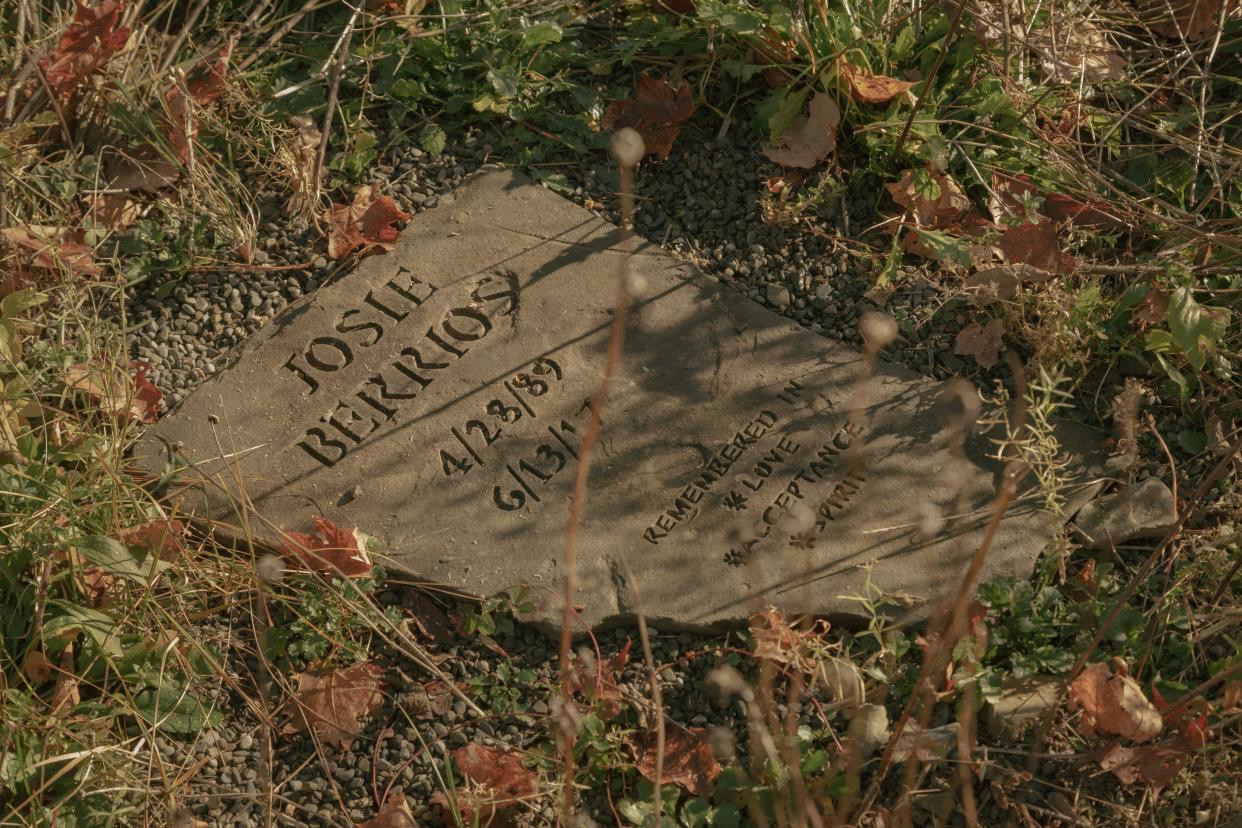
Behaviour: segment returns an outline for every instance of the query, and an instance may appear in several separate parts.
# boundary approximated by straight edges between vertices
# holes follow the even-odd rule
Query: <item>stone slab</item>
[[[203,384],[173,413],[147,432],[137,454],[157,466],[169,445],[213,483],[186,501],[197,512],[235,522],[240,491],[263,519],[249,518],[262,535],[279,527],[306,530],[313,513],[377,536],[392,566],[429,581],[484,596],[524,583],[539,606],[535,620],[558,624],[564,532],[589,399],[599,380],[613,310],[617,269],[627,252],[648,286],[630,314],[624,356],[606,406],[580,537],[579,589],[575,597],[583,624],[596,625],[633,615],[632,573],[647,617],[663,626],[706,628],[737,620],[766,603],[791,612],[859,616],[866,579],[910,606],[952,592],[983,534],[998,481],[987,437],[971,438],[965,460],[950,453],[948,433],[958,410],[943,385],[881,362],[869,380],[861,354],[806,331],[638,239],[623,242],[619,229],[511,172],[480,175],[436,210],[415,217],[392,252],[367,258],[351,274],[307,297],[252,337],[235,365]],[[1027,495],[1007,512],[982,577],[1026,573],[1059,522]],[[932,539],[919,534],[929,508],[951,518]]]

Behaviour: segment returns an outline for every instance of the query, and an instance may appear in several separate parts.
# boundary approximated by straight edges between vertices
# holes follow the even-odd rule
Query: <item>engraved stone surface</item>
[[[867,578],[907,607],[951,593],[983,536],[999,479],[986,437],[971,437],[964,458],[948,448],[962,406],[939,384],[882,361],[868,379],[863,356],[801,328],[641,241],[622,242],[620,230],[511,172],[481,175],[435,211],[414,218],[391,253],[366,258],[355,271],[302,301],[250,339],[237,364],[207,382],[145,436],[137,451],[147,464],[162,464],[168,444],[212,483],[186,498],[188,508],[236,523],[241,494],[260,516],[247,523],[270,537],[277,527],[306,530],[313,513],[377,536],[392,567],[481,597],[524,583],[539,606],[536,620],[559,624],[563,544],[574,475],[613,316],[616,276],[625,248],[648,287],[630,313],[624,356],[606,404],[580,536],[577,608],[586,626],[633,615],[633,579],[646,614],[656,623],[698,628],[734,621],[769,602],[788,611],[858,616]],[[1059,523],[1029,492],[1010,507],[982,575],[1025,574]]]

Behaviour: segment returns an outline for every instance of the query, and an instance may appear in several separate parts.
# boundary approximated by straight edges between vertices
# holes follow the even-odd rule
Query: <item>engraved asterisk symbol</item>
[[[811,531],[790,536],[789,545],[795,549],[808,550],[815,548],[815,533]]]
[[[723,505],[728,508],[736,512],[740,512],[746,508],[747,498],[735,490],[731,490],[723,500]]]

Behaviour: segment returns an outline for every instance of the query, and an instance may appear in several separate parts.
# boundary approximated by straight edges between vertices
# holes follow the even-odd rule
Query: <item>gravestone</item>
[[[807,331],[586,211],[511,172],[483,174],[404,229],[394,251],[365,259],[355,271],[301,301],[250,339],[235,365],[201,385],[177,410],[148,431],[137,452],[150,466],[161,466],[170,447],[209,483],[186,497],[187,508],[234,523],[242,495],[260,517],[247,520],[259,534],[275,537],[276,527],[307,530],[313,514],[376,536],[389,565],[427,581],[485,597],[522,584],[538,606],[535,620],[559,625],[563,546],[572,488],[614,313],[618,270],[625,255],[646,286],[630,308],[623,356],[604,409],[602,433],[594,455],[579,542],[578,615],[589,626],[632,615],[636,593],[648,618],[664,626],[703,628],[734,621],[769,603],[789,612],[866,616],[859,597],[873,584],[908,608],[952,593],[984,534],[1000,479],[987,436],[970,437],[963,452],[952,449],[962,404],[941,384],[882,361],[870,372],[862,355]],[[1039,493],[1027,491],[1009,508],[981,575],[1026,574],[1062,520],[1043,509]]]

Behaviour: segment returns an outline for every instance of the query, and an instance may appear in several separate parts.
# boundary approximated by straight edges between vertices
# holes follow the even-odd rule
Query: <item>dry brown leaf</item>
[[[1226,683],[1223,692],[1223,698],[1221,706],[1223,711],[1232,711],[1242,708],[1242,680],[1234,680]]]
[[[180,168],[175,162],[164,158],[155,148],[144,146],[124,157],[110,159],[108,166],[110,188],[125,191],[142,191],[154,193],[173,184],[180,175]]]
[[[292,163],[288,165],[292,180],[291,187],[293,194],[286,205],[286,213],[297,213],[311,206],[319,191],[322,180],[322,169],[317,180],[315,172],[322,135],[315,122],[310,117],[295,115],[290,119],[295,130],[289,137],[288,142]]]
[[[1004,329],[1003,321],[999,318],[989,319],[986,325],[976,322],[959,332],[955,339],[954,354],[973,357],[979,366],[985,369],[989,369],[996,365],[1000,354],[1004,347],[1003,339]]]
[[[1191,757],[1192,753],[1174,744],[1159,744],[1135,747],[1124,747],[1116,742],[1095,752],[1093,756],[1103,769],[1110,771],[1127,785],[1143,780],[1151,784],[1157,793],[1175,778]]]
[[[1143,298],[1134,309],[1132,317],[1141,332],[1151,326],[1161,325],[1167,320],[1170,297],[1169,293],[1160,286],[1152,283]]]
[[[175,157],[183,163],[188,162],[190,155],[190,144],[197,138],[198,122],[191,102],[198,107],[208,106],[219,97],[223,90],[225,76],[231,53],[231,46],[227,45],[219,50],[213,60],[198,68],[183,85],[176,82],[165,91],[164,98],[168,116],[165,133],[174,151]]]
[[[864,68],[854,66],[842,58],[839,65],[841,73],[846,80],[855,100],[866,103],[885,103],[894,97],[907,91],[915,84],[883,75],[876,75]]]
[[[346,578],[360,578],[370,576],[372,564],[367,551],[367,536],[359,530],[340,527],[322,516],[314,515],[310,517],[315,525],[315,534],[310,534],[289,530],[283,532],[285,538],[281,552],[288,558],[300,563],[308,570]]]
[[[80,702],[79,679],[74,672],[75,667],[72,642],[68,642],[61,654],[58,667],[59,670],[51,699],[49,703],[53,714],[76,705]]]
[[[764,144],[761,150],[765,156],[783,166],[808,169],[815,167],[835,149],[837,132],[841,119],[841,112],[831,95],[817,91],[810,100],[808,114],[798,116],[775,144]]]
[[[127,546],[136,547],[149,554],[156,554],[160,560],[170,562],[177,560],[186,554],[186,548],[184,544],[185,526],[183,522],[178,520],[160,519],[124,529],[118,533],[118,539]]]
[[[1147,0],[1139,15],[1149,21],[1148,26],[1157,34],[1172,39],[1184,39],[1188,42],[1200,41],[1216,32],[1223,10],[1227,16],[1236,13],[1242,4],[1239,0]]]
[[[610,659],[600,662],[593,658],[574,657],[567,680],[570,691],[582,694],[592,705],[599,703],[604,719],[611,719],[621,712],[622,695],[619,686],[619,675],[628,663],[632,640],[627,640],[625,646]]]
[[[410,215],[401,211],[392,198],[380,195],[376,187],[366,185],[357,189],[352,206],[334,204],[321,216],[329,227],[328,244],[328,254],[330,258],[338,260],[356,250],[368,251],[377,248],[386,251],[393,249],[399,235],[396,223],[409,221]]]
[[[40,685],[50,680],[53,670],[53,665],[42,650],[30,649],[23,660],[22,669],[27,678],[35,685]]]
[[[927,173],[938,187],[939,194],[934,200],[919,192],[915,179],[916,170],[911,169],[905,171],[899,181],[885,185],[894,201],[900,206],[909,210],[917,225],[928,228],[941,229],[950,227],[964,218],[971,206],[969,199],[950,176],[929,169]]]
[[[136,221],[141,213],[142,206],[121,193],[101,193],[90,198],[91,212],[96,223],[114,232],[123,232]]]
[[[1158,735],[1164,726],[1160,712],[1146,697],[1137,683],[1123,671],[1111,675],[1108,665],[1101,662],[1084,669],[1070,684],[1069,693],[1070,709],[1081,709],[1084,728],[1089,731],[1100,730],[1136,741],[1146,741]]]
[[[675,87],[666,80],[654,76],[646,70],[640,77],[634,98],[611,103],[601,118],[601,127],[606,130],[633,128],[642,136],[647,154],[656,154],[664,161],[668,158],[673,143],[679,133],[679,124],[691,117],[696,109],[689,83],[683,80]]]
[[[102,70],[113,56],[125,47],[130,35],[130,29],[119,25],[124,9],[124,3],[113,0],[105,0],[97,6],[90,6],[78,1],[73,20],[62,36],[52,54],[41,59],[39,64],[48,85],[61,105],[66,105],[75,97],[83,81],[90,76]]]
[[[356,828],[418,828],[410,809],[407,798],[402,794],[390,794],[382,807],[373,819],[357,824]]]
[[[1100,29],[1089,21],[1078,19],[1067,19],[1045,29],[1030,39],[1030,45],[1039,57],[1041,67],[1049,80],[1061,83],[1097,83],[1108,80],[1124,79],[1126,63]]]
[[[383,670],[375,664],[361,663],[347,668],[296,674],[298,689],[290,704],[289,719],[282,729],[283,733],[311,731],[326,743],[338,745],[348,750],[352,741],[361,731],[360,717],[367,715],[379,706],[382,700]]]
[[[921,762],[933,762],[946,759],[956,745],[961,725],[957,722],[930,729],[924,729],[916,722],[908,720],[893,748],[893,761],[903,762],[912,757]]]
[[[1066,221],[1082,227],[1096,227],[1104,229],[1118,229],[1126,227],[1126,223],[1111,211],[1110,205],[1094,200],[1081,200],[1067,195],[1055,193],[1046,193],[1041,211],[1050,218],[1056,221]]]
[[[1038,222],[1005,227],[995,245],[1009,264],[1025,264],[1048,273],[1069,274],[1078,266],[1074,257],[1062,253],[1059,246],[1056,225],[1050,220],[1045,219]]]
[[[0,233],[8,243],[35,253],[28,262],[31,267],[52,270],[63,270],[79,275],[101,275],[102,269],[95,261],[93,248],[81,243],[82,233],[61,228],[25,226],[0,229]]]
[[[666,728],[661,782],[675,784],[691,795],[705,797],[711,795],[715,781],[722,770],[712,751],[708,732],[702,728],[687,729],[677,726]],[[642,735],[634,746],[637,770],[648,780],[656,781],[657,741],[655,732],[647,732]]]
[[[162,393],[147,380],[148,364],[133,362],[128,368],[134,372],[132,376],[125,374],[118,368],[97,363],[81,363],[71,366],[66,370],[64,381],[69,389],[84,393],[96,403],[102,412],[111,417],[125,417],[143,423],[153,423],[157,419]]]
[[[495,748],[472,742],[454,751],[453,758],[467,785],[455,791],[456,811],[465,825],[507,826],[513,824],[522,803],[536,797],[539,787],[537,774],[523,765],[520,753],[510,748]],[[443,792],[437,792],[432,798],[432,803],[440,807],[445,824],[456,824],[450,802]]]
[[[976,305],[987,306],[996,301],[1008,301],[1018,294],[1023,284],[1043,282],[1049,279],[1050,275],[1031,266],[1021,264],[994,267],[981,270],[967,277],[964,286]]]

